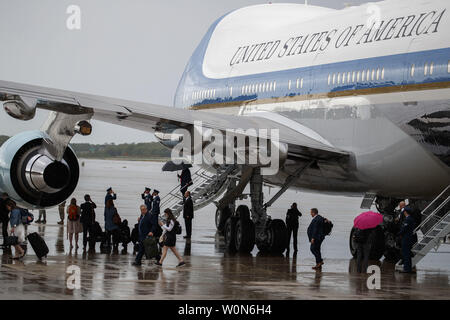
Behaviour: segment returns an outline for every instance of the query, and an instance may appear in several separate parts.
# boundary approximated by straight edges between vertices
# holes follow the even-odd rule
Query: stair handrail
[[[174,191],[179,190],[179,188],[181,185],[181,183],[179,183],[165,195],[162,200],[163,202],[164,198],[165,198],[169,195],[173,193]],[[194,175],[197,174],[198,170],[199,171],[204,169],[200,168],[194,172]]]
[[[428,243],[424,244],[421,243],[421,242],[424,238],[428,237],[428,235],[432,230],[433,232],[434,228],[430,228],[430,230],[426,231],[428,232],[424,234],[422,240],[416,242],[413,246],[412,249],[413,252],[414,250],[416,254],[418,253],[416,247],[423,245],[424,247],[428,245]],[[450,209],[447,213],[447,214],[440,218],[438,222],[433,225],[435,226],[442,222],[447,216],[450,212]],[[421,250],[424,248],[422,247],[420,250]],[[422,256],[424,256],[423,253]],[[436,237],[435,235],[434,238]]]
[[[205,194],[199,191],[197,192],[194,191],[198,188],[204,183],[211,185],[222,180],[223,180],[223,175],[227,175],[235,169],[235,166],[231,166],[226,168],[226,170],[222,171],[217,170],[215,174],[210,172],[206,169],[200,168],[192,174],[192,179],[193,185],[189,186],[193,196],[193,199],[197,200],[197,196],[199,197]],[[172,208],[178,205],[182,206],[182,197],[178,194],[181,184],[179,183],[162,198],[161,202],[161,206],[166,207]],[[180,206],[177,210],[181,210]]]
[[[440,197],[448,191],[449,191],[450,187],[450,185],[448,185],[439,195],[434,198],[432,202],[430,202],[426,208],[422,210],[421,214],[422,213],[423,215],[423,212],[427,211]]]
[[[433,218],[434,218],[436,213],[440,211],[450,200],[450,196],[449,196],[443,201],[442,201],[440,205],[422,221],[421,222],[414,230],[414,233],[416,233],[428,222]],[[434,225],[438,224],[445,216],[444,214],[444,217],[441,217]],[[435,199],[440,198],[440,196],[444,193],[442,193]],[[428,234],[428,232],[432,229],[428,230],[426,234]],[[424,208],[424,210],[422,212],[426,210]],[[429,207],[431,205],[430,203]]]

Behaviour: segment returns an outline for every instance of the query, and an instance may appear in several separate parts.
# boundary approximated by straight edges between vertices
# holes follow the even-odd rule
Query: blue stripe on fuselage
[[[202,70],[203,61],[209,41],[216,26],[223,18],[219,18],[210,28],[191,58],[179,83],[174,102],[176,107],[193,107],[221,103],[227,103],[292,96],[319,94],[343,91],[416,84],[421,84],[450,81],[449,65],[450,55],[450,48],[439,49],[369,58],[314,66],[221,79],[211,79],[204,76]],[[370,70],[370,76],[373,70],[380,72],[378,80],[374,79],[347,83],[348,71],[352,80],[354,72]],[[242,94],[242,86],[263,84],[276,82],[276,90]],[[337,84],[337,78],[334,84],[328,84],[328,77],[344,73],[346,77],[345,84]],[[297,79],[303,79],[303,88],[297,88]],[[210,95],[215,89],[215,96],[203,97],[208,89]],[[425,63],[428,63],[428,75],[424,74]],[[193,93],[202,94],[204,95],[193,99]],[[411,76],[411,68],[413,64],[415,68],[414,76]],[[381,72],[384,68],[384,79],[381,79]],[[433,65],[433,72],[430,76],[431,62]],[[291,89],[289,89],[289,81],[291,81]]]

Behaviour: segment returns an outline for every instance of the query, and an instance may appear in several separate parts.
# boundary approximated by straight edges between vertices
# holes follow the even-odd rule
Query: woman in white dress
[[[180,225],[179,224],[176,219],[171,210],[167,208],[164,212],[164,216],[167,222],[163,223],[161,220],[159,223],[163,230],[162,236],[164,240],[163,244],[162,255],[159,261],[158,260],[155,264],[162,267],[162,264],[167,255],[169,248],[173,252],[179,261],[178,267],[185,265],[185,263],[183,259],[176,249],[176,231],[175,227]]]

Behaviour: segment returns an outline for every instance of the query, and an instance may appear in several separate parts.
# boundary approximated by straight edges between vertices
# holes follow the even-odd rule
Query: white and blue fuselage
[[[294,121],[313,130],[332,145],[353,154],[356,168],[350,175],[325,166],[307,173],[297,182],[296,187],[325,191],[354,193],[373,192],[381,195],[404,197],[428,197],[434,195],[450,183],[450,33],[450,4],[442,0],[430,1],[417,0],[413,1],[387,1],[339,10],[293,4],[270,4],[243,8],[226,15],[213,24],[191,58],[182,77],[175,98],[175,106],[199,110],[250,116],[254,112],[277,115],[277,121],[285,125]],[[287,172],[281,172],[275,177],[265,177],[268,182],[281,184]]]

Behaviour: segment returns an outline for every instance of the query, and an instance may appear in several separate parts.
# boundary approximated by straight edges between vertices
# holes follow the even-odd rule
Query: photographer
[[[85,252],[88,240],[88,232],[89,234],[89,238],[93,239],[94,241],[89,241],[89,248],[90,250],[94,248],[95,244],[95,235],[92,234],[92,227],[95,221],[95,213],[94,209],[97,208],[96,204],[92,201],[90,195],[86,194],[84,197],[85,203],[81,204],[80,208],[81,210],[81,222],[83,226],[83,249]]]

